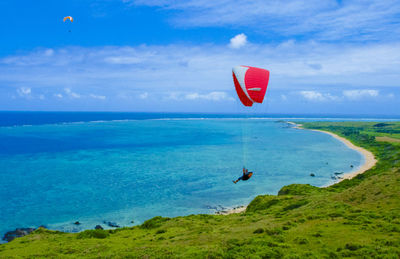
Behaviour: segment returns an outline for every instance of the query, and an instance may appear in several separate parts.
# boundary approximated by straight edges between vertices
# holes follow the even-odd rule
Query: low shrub
[[[88,230],[81,232],[77,235],[77,239],[95,238],[99,239],[103,239],[108,237],[109,236],[109,232],[105,230],[98,229],[96,230]]]
[[[298,201],[287,206],[283,208],[283,211],[286,211],[296,209],[305,205],[309,203],[308,202],[307,200],[301,200],[299,201]]]
[[[166,232],[166,230],[164,229],[159,229],[161,230],[157,230],[156,234],[161,234]]]
[[[260,228],[256,229],[253,233],[255,234],[259,234],[264,233],[264,229]]]
[[[144,222],[140,227],[144,229],[151,229],[160,227],[162,224],[163,223],[170,220],[170,218],[165,217],[157,216],[153,218]]]

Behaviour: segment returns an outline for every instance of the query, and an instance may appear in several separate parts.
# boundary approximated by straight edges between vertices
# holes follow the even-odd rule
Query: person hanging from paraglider
[[[260,104],[263,102],[267,89],[269,81],[270,73],[268,70],[260,68],[240,65],[232,68],[232,74],[235,88],[240,101],[244,106],[249,107],[253,106],[254,103],[258,103]],[[241,180],[245,181],[251,178],[254,172],[250,172],[243,166],[243,175],[232,183],[236,183]]]
[[[66,21],[70,21],[71,24],[73,21],[73,17],[69,16],[67,16],[63,18],[63,22],[65,23]],[[69,28],[68,32],[70,33],[71,31]]]
[[[245,181],[249,179],[250,179],[253,174],[253,172],[249,172],[248,169],[247,170],[244,166],[243,169],[243,175],[238,178],[238,179],[232,182],[236,184],[238,181],[243,180],[241,181]]]

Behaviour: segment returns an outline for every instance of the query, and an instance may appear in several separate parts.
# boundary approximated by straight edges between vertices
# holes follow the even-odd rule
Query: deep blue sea
[[[170,217],[198,213],[213,213],[218,209],[247,204],[258,194],[275,194],[282,186],[294,183],[307,183],[317,186],[323,186],[332,182],[331,176],[336,172],[348,172],[356,169],[363,161],[363,157],[329,135],[317,132],[295,129],[286,124],[278,121],[278,117],[293,118],[305,116],[260,116],[193,114],[125,113],[0,112],[0,235],[19,227],[36,227],[44,225],[51,229],[74,232],[93,228],[98,225],[108,228],[103,222],[114,222],[122,226],[132,226],[158,215]],[[255,173],[249,181],[233,184],[232,180],[238,178],[244,165]],[[80,221],[81,225],[74,225],[74,221]],[[310,173],[314,173],[316,177],[310,177]]]

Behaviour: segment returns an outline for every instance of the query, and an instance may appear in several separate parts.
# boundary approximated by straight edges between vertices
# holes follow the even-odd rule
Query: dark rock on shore
[[[96,225],[95,227],[96,231],[98,229],[103,230],[103,227],[100,225]]]
[[[109,222],[103,221],[103,223],[108,225],[109,227],[120,228],[120,227],[117,223],[113,222]]]
[[[22,237],[31,233],[37,229],[34,228],[18,228],[14,231],[10,231],[5,234],[3,238],[3,240],[9,242],[15,239],[15,238]]]

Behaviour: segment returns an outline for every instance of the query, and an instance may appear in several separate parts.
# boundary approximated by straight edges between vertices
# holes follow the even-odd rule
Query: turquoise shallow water
[[[93,228],[98,224],[107,227],[102,221],[111,221],[123,226],[138,224],[154,216],[174,216],[198,213],[214,213],[216,208],[229,207],[246,204],[259,194],[275,194],[282,186],[294,183],[307,183],[317,186],[322,186],[332,182],[331,176],[335,171],[351,172],[350,165],[354,165],[354,171],[363,161],[363,157],[357,152],[348,148],[341,142],[326,134],[290,128],[287,124],[264,119],[216,119],[174,119],[90,122],[8,127],[0,127],[0,227],[0,234],[18,227],[34,227],[45,225],[50,228],[66,231],[79,231]],[[243,164],[255,173],[248,182],[231,183],[240,175]],[[83,225],[75,226],[74,221],[80,221]],[[314,173],[317,177],[310,177],[310,173]]]

